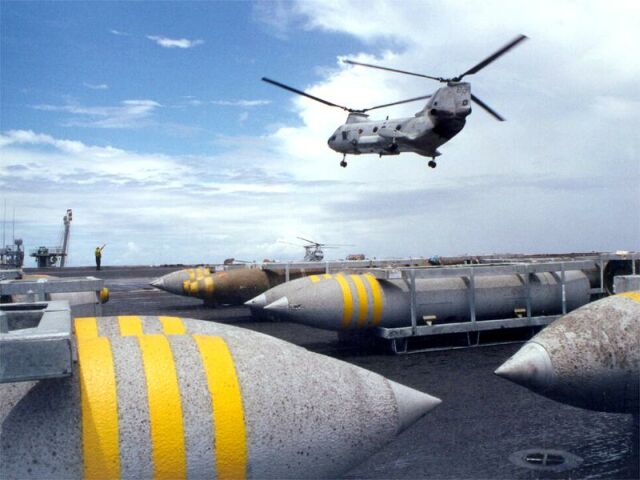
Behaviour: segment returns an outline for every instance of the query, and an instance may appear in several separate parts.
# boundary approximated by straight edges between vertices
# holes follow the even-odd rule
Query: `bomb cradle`
[[[582,408],[599,411],[638,414],[640,410],[640,292],[630,292],[606,298],[582,307],[557,320],[535,336],[494,372],[498,375],[512,381],[548,398]]]
[[[0,385],[0,418],[1,478],[109,477],[282,478],[336,477],[363,461],[441,401],[363,369],[307,350],[268,336],[235,327],[175,317],[123,317],[75,319],[78,366],[73,376],[61,379]]]

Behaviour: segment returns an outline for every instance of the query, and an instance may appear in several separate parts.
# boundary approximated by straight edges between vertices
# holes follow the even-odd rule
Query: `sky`
[[[325,251],[329,260],[360,252],[375,258],[468,254],[640,250],[640,60],[640,3],[636,1],[369,1],[349,0],[242,2],[48,2],[0,0],[0,198],[6,242],[23,237],[27,249],[59,245],[65,209],[73,209],[69,265],[91,265],[95,247],[106,243],[103,265],[215,263],[230,257],[248,261],[301,259],[298,236],[347,246]],[[508,120],[501,123],[475,107],[463,131],[442,147],[437,169],[427,168],[427,159],[407,152],[399,156],[351,155],[347,169],[340,168],[341,155],[327,148],[327,139],[345,119],[345,113],[259,81],[264,75],[338,104],[362,108],[433,93],[440,85],[429,80],[347,65],[341,61],[347,58],[435,76],[454,76],[470,68],[522,32],[529,39],[468,80],[474,93]],[[418,102],[371,112],[371,119],[411,117],[424,106]]]

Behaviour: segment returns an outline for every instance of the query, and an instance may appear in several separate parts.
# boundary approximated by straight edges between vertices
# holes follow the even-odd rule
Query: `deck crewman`
[[[102,250],[105,248],[106,244],[105,244],[101,247],[96,247],[95,252],[96,271],[101,269],[101,262]]]

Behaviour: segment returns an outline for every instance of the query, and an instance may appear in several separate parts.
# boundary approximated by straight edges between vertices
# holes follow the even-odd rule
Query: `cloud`
[[[227,100],[216,100],[210,101],[211,104],[216,105],[222,106],[241,107],[249,107],[269,105],[272,102],[269,100],[264,100],[260,99],[256,100],[246,100],[242,99],[240,100],[231,101]]]
[[[287,40],[289,31],[296,26],[299,21],[295,6],[290,2],[282,0],[274,0],[267,2],[254,2],[252,12],[252,18],[257,22],[264,26],[267,30],[277,38],[283,40]]]
[[[265,257],[300,258],[301,252],[278,245],[276,239],[292,240],[299,235],[325,242],[352,244],[356,247],[328,252],[334,259],[359,250],[376,257],[468,253],[570,251],[636,249],[640,240],[640,177],[638,119],[640,67],[628,45],[640,44],[637,3],[620,3],[615,9],[601,2],[577,3],[564,1],[459,3],[311,1],[278,3],[283,36],[302,28],[330,37],[336,34],[355,41],[342,43],[333,61],[317,66],[315,81],[299,88],[336,103],[359,109],[434,92],[441,85],[427,80],[342,64],[341,57],[437,76],[452,76],[468,69],[521,32],[532,38],[470,79],[474,93],[508,119],[499,123],[475,106],[463,131],[442,147],[437,170],[427,169],[425,158],[412,154],[380,158],[374,155],[348,156],[348,169],[338,167],[341,155],[327,148],[326,140],[346,118],[344,112],[292,94],[288,105],[296,120],[275,118],[264,135],[213,136],[209,155],[191,156],[129,151],[116,146],[99,146],[31,131],[9,131],[0,136],[0,191],[25,207],[24,217],[31,219],[27,229],[37,247],[42,217],[56,217],[68,207],[75,208],[77,264],[89,264],[96,239],[110,242],[109,263],[217,262],[229,256],[251,260]],[[97,107],[71,104],[39,107],[71,115],[67,121],[90,123],[119,118],[112,109],[135,109],[136,105]],[[413,116],[422,106],[420,102],[372,112],[371,119]],[[140,100],[137,124],[149,122],[162,106],[151,100]],[[256,100],[216,100],[217,105],[247,108]],[[126,242],[142,247],[133,253]],[[284,92],[273,90],[274,98],[283,98]],[[190,97],[184,101],[212,104]]]
[[[109,89],[109,86],[106,84],[94,84],[86,83],[87,82],[83,83],[84,86],[90,89],[97,90],[105,90]]]
[[[119,36],[130,36],[130,34],[126,32],[121,31],[114,29],[110,29],[109,32],[114,35]]]
[[[204,43],[204,40],[191,40],[183,38],[181,39],[173,39],[161,36],[147,35],[147,38],[153,41],[160,46],[166,48],[177,48],[186,49],[195,47]]]
[[[32,106],[33,109],[44,111],[69,113],[76,116],[65,120],[64,126],[74,126],[104,128],[139,128],[147,125],[149,120],[157,109],[162,107],[160,103],[147,99],[134,99],[122,101],[119,106],[85,106],[74,103],[70,103],[66,105],[53,105],[45,104]]]

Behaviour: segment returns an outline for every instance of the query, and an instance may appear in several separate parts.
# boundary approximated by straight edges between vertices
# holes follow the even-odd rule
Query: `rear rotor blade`
[[[329,106],[336,107],[342,109],[346,111],[352,111],[352,109],[341,105],[335,104],[326,100],[316,97],[305,92],[286,85],[268,78],[264,77],[261,79],[266,82],[284,89],[289,91],[314,100]]]
[[[472,100],[491,115],[495,117],[497,120],[501,121],[505,121],[505,119],[487,105],[476,96],[472,94],[471,95]]]
[[[380,66],[358,62],[350,60],[343,60],[343,62],[348,64],[355,65],[363,66],[371,68],[389,71],[399,73],[420,77],[425,78],[432,79],[438,81],[444,81],[444,79],[437,77],[430,76],[406,71]]]
[[[311,244],[317,245],[321,245],[320,243],[301,237],[299,237],[299,236],[295,238],[297,238],[301,240],[305,241]]]
[[[459,82],[463,77],[467,75],[476,73],[494,61],[524,40],[528,38],[527,36],[521,34],[509,43],[464,73],[454,79]]]
[[[370,108],[364,109],[363,112],[367,112],[368,111],[386,107],[412,102],[429,98],[433,95],[425,95],[427,96],[422,96],[409,99],[395,102],[382,105],[375,106]]]

